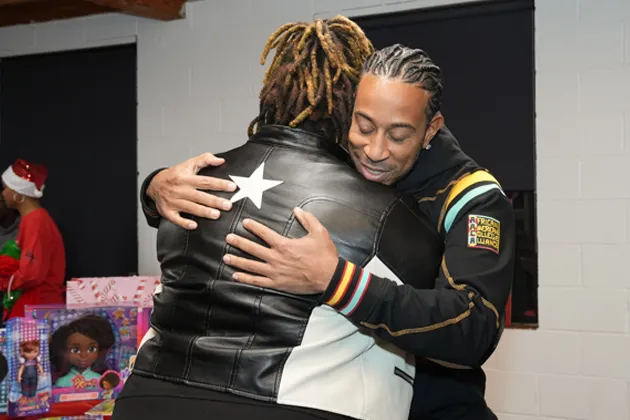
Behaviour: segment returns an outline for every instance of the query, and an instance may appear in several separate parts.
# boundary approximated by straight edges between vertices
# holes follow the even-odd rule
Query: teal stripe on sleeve
[[[491,183],[493,184],[487,184],[474,188],[466,193],[459,201],[449,209],[444,220],[445,233],[448,233],[458,214],[465,205],[475,198],[493,189],[497,189],[501,190],[497,184]]]
[[[369,283],[371,278],[371,274],[364,269],[363,272],[354,294],[351,300],[347,305],[347,306],[340,311],[343,315],[347,316],[353,312],[356,308],[363,297],[365,290]]]

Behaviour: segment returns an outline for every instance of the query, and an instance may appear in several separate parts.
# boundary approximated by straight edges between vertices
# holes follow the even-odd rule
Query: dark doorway
[[[355,18],[377,49],[397,43],[425,50],[443,70],[444,88],[442,109],[447,125],[457,137],[464,151],[495,175],[512,201],[517,221],[517,266],[511,302],[511,322],[523,325],[536,325],[538,321],[537,294],[537,256],[535,188],[534,39],[534,0],[491,0],[389,14]]]
[[[112,47],[2,59],[0,63],[0,167],[2,171],[18,157],[44,164],[48,167],[49,176],[42,202],[59,226],[65,242],[67,265],[66,278],[111,276],[136,274],[138,267],[137,210],[136,45]]]

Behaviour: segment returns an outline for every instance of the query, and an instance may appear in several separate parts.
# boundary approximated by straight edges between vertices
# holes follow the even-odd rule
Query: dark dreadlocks
[[[405,47],[399,44],[379,50],[367,60],[363,68],[362,74],[369,74],[399,80],[405,83],[414,84],[419,86],[430,94],[429,102],[425,114],[428,124],[440,110],[442,91],[443,87],[441,70],[423,50]]]
[[[312,23],[292,23],[284,25],[271,35],[266,44],[260,60],[263,66],[271,49],[276,49],[274,58],[265,75],[260,96],[260,114],[250,124],[248,132],[250,136],[263,124],[277,124],[297,127],[308,119],[316,120],[321,119],[332,122],[337,140],[345,138],[349,130],[357,82],[366,59],[374,52],[374,48],[361,29],[352,21],[342,16],[338,16],[326,21],[318,20]]]

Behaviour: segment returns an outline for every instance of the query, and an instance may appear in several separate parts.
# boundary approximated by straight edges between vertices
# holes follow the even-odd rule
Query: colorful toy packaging
[[[12,417],[19,417],[46,413],[50,410],[51,384],[49,354],[49,339],[50,329],[47,321],[21,318],[16,318],[8,321],[6,331],[9,372],[8,379],[9,383],[8,414]]]
[[[50,353],[53,401],[58,402],[115,398],[122,388],[123,384],[122,374],[128,366],[130,358],[137,352],[137,307],[115,307],[68,309],[62,306],[28,306],[25,311],[27,317],[48,322],[51,328]]]
[[[130,277],[85,278],[74,279],[66,283],[66,302],[68,307],[76,308],[102,306],[132,305],[138,307],[151,308],[153,305],[153,295],[156,288],[160,283],[160,278],[151,276],[136,276]]]
[[[115,400],[111,399],[107,399],[100,403],[88,411],[86,414],[88,416],[92,419],[99,416],[111,416],[113,413],[115,405]]]
[[[8,394],[9,384],[9,374],[0,384],[0,413],[6,413],[7,411]],[[0,329],[0,353],[2,353],[8,361],[9,358],[7,350],[6,333],[6,329],[2,328],[4,329]]]
[[[150,317],[151,313],[149,308],[138,308],[137,327],[137,343],[138,349],[143,338],[150,328]]]

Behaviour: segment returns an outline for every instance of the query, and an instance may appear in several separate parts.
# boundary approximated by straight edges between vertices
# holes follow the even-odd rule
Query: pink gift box
[[[153,304],[153,295],[156,288],[160,283],[160,278],[151,276],[135,276],[133,277],[79,278],[68,281],[66,287],[66,303],[68,307],[131,305],[146,308],[152,308]]]

